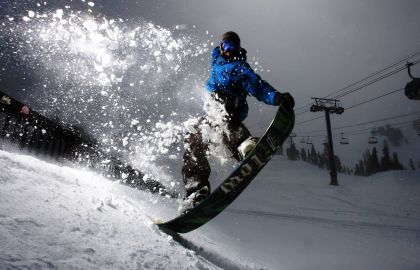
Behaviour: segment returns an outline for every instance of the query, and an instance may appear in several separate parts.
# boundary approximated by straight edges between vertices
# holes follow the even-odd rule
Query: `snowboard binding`
[[[242,142],[238,148],[238,152],[241,160],[244,160],[247,155],[253,150],[257,143],[259,139],[260,138],[254,137],[250,137],[243,142]]]

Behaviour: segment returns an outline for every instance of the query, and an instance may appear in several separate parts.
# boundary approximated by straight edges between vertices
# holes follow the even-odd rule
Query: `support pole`
[[[326,122],[328,137],[328,152],[329,156],[330,172],[330,185],[334,185],[336,186],[338,185],[337,174],[336,168],[335,161],[333,146],[332,136],[330,118],[330,114],[329,110],[325,110],[325,114]]]
[[[334,99],[320,98],[313,98],[315,102],[310,108],[310,112],[314,112],[325,111],[325,116],[327,129],[328,139],[328,149],[327,147],[329,157],[330,173],[330,185],[337,186],[338,184],[337,173],[336,169],[334,152],[333,148],[333,144],[331,128],[330,114],[341,114],[344,112],[344,108],[339,104],[339,100]]]

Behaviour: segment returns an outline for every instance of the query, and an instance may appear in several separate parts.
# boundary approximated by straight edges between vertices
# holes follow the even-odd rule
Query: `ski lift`
[[[312,141],[310,137],[308,136],[306,140],[306,144],[311,145],[312,145]]]
[[[300,143],[305,144],[306,140],[305,142],[305,137],[302,137],[300,141]]]
[[[368,143],[371,144],[377,144],[378,142],[377,138],[374,136],[370,136],[368,139]]]
[[[406,65],[408,70],[408,74],[412,81],[408,82],[405,87],[405,95],[410,99],[416,100],[420,100],[420,78],[415,78],[411,73],[411,66],[413,66],[413,63],[407,63]]]
[[[328,144],[328,140],[326,135],[323,140],[323,144],[326,145]]]
[[[288,136],[291,137],[297,137],[297,134],[296,133],[292,133]]]
[[[344,138],[344,134],[345,133],[341,132],[340,144],[346,145],[349,144],[349,139],[345,137]]]

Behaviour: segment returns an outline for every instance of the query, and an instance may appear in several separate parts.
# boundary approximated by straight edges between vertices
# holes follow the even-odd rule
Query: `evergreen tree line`
[[[289,160],[301,160],[317,166],[320,168],[329,170],[330,168],[328,150],[329,152],[328,146],[324,143],[324,148],[322,153],[315,150],[314,146],[312,144],[310,151],[309,149],[305,151],[305,149],[301,147],[300,151],[297,149],[295,143],[292,142],[286,150],[286,155]],[[352,173],[352,169],[342,164],[342,163],[339,157],[335,155],[335,163],[337,172],[350,174]]]
[[[402,132],[400,128],[394,128],[389,125],[387,125],[382,127],[376,128],[374,128],[371,132],[373,136],[384,136],[390,141],[391,145],[396,146],[400,146],[404,138],[403,132]]]
[[[384,139],[381,158],[379,157],[376,147],[373,147],[372,152],[367,148],[361,159],[355,164],[354,168],[350,168],[342,163],[339,157],[335,155],[335,163],[337,172],[357,175],[362,176],[368,176],[380,172],[391,170],[403,170],[404,166],[400,163],[397,152],[390,154],[388,144]],[[317,166],[321,168],[329,170],[330,166],[328,158],[329,157],[328,153],[329,149],[327,144],[324,144],[323,152],[318,152],[312,144],[311,149],[306,150],[302,147],[299,151],[296,147],[295,143],[291,142],[286,150],[286,155],[289,160],[300,160]],[[410,159],[408,167],[413,170],[415,169],[414,162]],[[420,162],[418,166],[420,169]]]
[[[354,169],[354,175],[367,176],[380,172],[391,170],[404,170],[404,166],[400,163],[397,152],[393,152],[392,157],[390,156],[388,145],[386,141],[384,141],[383,146],[382,152],[382,156],[379,160],[378,153],[376,147],[374,147],[371,152],[367,149],[364,153],[362,159],[357,162]]]

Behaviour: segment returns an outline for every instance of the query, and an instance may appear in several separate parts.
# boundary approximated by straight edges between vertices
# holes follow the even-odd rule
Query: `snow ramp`
[[[175,239],[159,231],[151,222],[150,216],[165,216],[175,212],[178,205],[174,199],[164,198],[118,184],[89,171],[48,163],[32,157],[0,151],[0,164],[1,168],[0,185],[0,269],[261,269],[252,265],[248,265],[223,255],[211,241],[202,246],[184,238]],[[201,236],[202,241],[206,241],[206,236]]]

